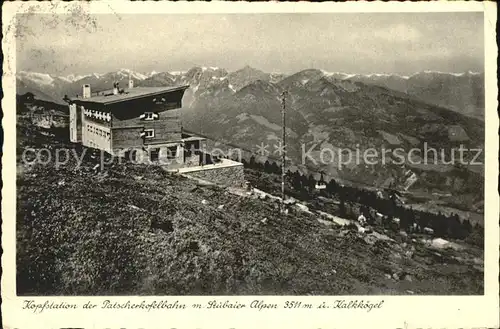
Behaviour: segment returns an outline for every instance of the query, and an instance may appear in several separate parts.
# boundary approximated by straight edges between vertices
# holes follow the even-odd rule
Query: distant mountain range
[[[224,69],[213,67],[196,67],[184,72],[151,72],[146,74],[124,69],[103,74],[95,73],[84,75],[77,75],[59,76],[43,73],[20,71],[17,76],[17,93],[22,94],[29,91],[45,100],[61,103],[64,95],[72,95],[81,93],[81,85],[87,83],[91,85],[93,90],[109,89],[114,80],[120,82],[125,86],[129,76],[135,81],[136,85],[154,86],[187,83],[191,85],[191,92],[193,96],[207,88],[211,89],[219,87],[225,88],[234,93],[252,82],[259,80],[276,83],[286,78],[287,74],[277,73],[267,73],[248,66],[230,73]],[[358,81],[367,84],[380,86],[405,93],[413,97],[428,103],[445,107],[466,115],[484,119],[484,73],[469,72],[459,73],[448,73],[433,71],[424,71],[408,76],[393,74],[352,74],[337,72],[329,72],[322,70],[313,70],[326,77],[342,80]]]
[[[368,84],[372,84],[403,92],[429,103],[449,108],[463,114],[480,118],[484,118],[484,73],[469,72],[459,73],[446,73],[430,71],[423,71],[410,76],[388,75],[372,74],[374,75],[357,75],[349,78],[350,80],[362,82]]]

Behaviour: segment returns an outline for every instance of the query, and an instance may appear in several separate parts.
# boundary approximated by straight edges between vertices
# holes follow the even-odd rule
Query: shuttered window
[[[145,120],[156,120],[160,117],[159,116],[157,113],[151,112],[144,112],[144,113],[140,115],[140,119]]]
[[[154,129],[145,129],[143,133],[142,134],[144,138],[152,138],[156,135],[154,133]]]

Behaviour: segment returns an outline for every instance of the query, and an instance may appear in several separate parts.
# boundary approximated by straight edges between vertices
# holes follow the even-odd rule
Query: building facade
[[[173,168],[178,167],[197,166],[203,163],[201,150],[205,139],[198,136],[189,135],[183,132],[179,111],[182,107],[182,98],[185,91],[189,86],[169,87],[134,87],[131,80],[127,89],[120,89],[116,83],[113,89],[92,94],[90,85],[84,85],[81,96],[67,99],[70,110],[70,140],[88,147],[102,150],[113,155],[129,157],[133,161],[165,164]]]

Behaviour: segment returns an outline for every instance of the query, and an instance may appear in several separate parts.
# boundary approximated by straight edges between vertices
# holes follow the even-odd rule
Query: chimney
[[[134,85],[131,75],[130,71],[129,73],[128,82],[128,88],[131,89],[135,86]]]
[[[91,89],[90,84],[84,84],[83,87],[82,94],[82,98],[90,98],[91,96]]]
[[[113,95],[117,95],[118,93],[118,84],[119,83],[115,82],[113,88]]]

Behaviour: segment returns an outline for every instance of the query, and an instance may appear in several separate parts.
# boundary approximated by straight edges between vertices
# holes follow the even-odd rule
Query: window
[[[175,159],[177,156],[177,146],[173,146],[171,147],[167,147],[167,159]]]
[[[143,137],[146,138],[153,138],[155,136],[154,131],[154,129],[145,129],[143,133]]]
[[[140,119],[147,120],[154,120],[159,118],[159,115],[157,113],[151,112],[144,112],[141,116],[140,114]]]

